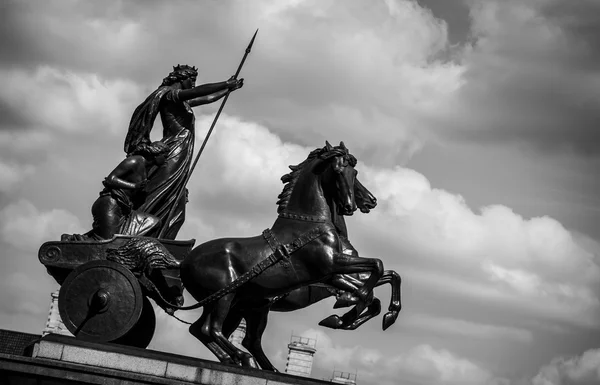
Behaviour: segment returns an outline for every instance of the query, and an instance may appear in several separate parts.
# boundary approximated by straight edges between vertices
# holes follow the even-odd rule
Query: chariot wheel
[[[143,294],[137,278],[125,267],[115,262],[104,260],[97,260],[83,264],[72,271],[64,281],[59,292],[59,312],[65,326],[76,338],[86,341],[95,342],[112,342],[140,347],[146,347],[152,338],[155,325],[155,317],[153,307]]]
[[[145,348],[149,345],[154,335],[156,324],[156,317],[153,306],[146,296],[143,296],[143,308],[139,320],[133,327],[133,328],[122,337],[112,342],[123,345]]]

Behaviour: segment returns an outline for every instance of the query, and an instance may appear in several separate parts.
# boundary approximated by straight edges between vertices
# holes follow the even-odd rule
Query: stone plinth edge
[[[87,384],[157,384],[250,385],[305,385],[328,384],[327,382],[278,373],[221,364],[216,362],[149,350],[127,347],[111,344],[96,344],[77,340],[72,337],[51,334],[42,338],[35,344],[31,357],[0,355],[0,373],[9,370],[26,374],[51,378],[64,378]]]

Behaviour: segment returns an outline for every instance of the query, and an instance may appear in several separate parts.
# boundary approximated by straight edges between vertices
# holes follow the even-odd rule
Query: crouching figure
[[[103,181],[104,188],[92,206],[92,213],[93,219],[92,230],[83,235],[75,234],[71,235],[63,234],[61,241],[76,241],[110,239],[116,234],[136,236],[155,236],[160,226],[160,218],[139,210],[140,206],[146,201],[147,193],[145,188],[148,182],[148,174],[151,168],[155,166],[159,167],[164,161],[168,147],[162,142],[149,143],[140,146],[118,165]]]

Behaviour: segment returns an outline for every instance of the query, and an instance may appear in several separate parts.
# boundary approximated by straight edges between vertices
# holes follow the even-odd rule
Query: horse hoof
[[[322,326],[329,328],[335,329],[339,329],[342,325],[342,321],[340,317],[336,315],[332,315],[328,317],[319,322],[319,325]]]
[[[398,316],[398,312],[396,311],[392,311],[388,312],[384,315],[382,323],[382,327],[384,331],[388,328],[393,324],[394,324]]]

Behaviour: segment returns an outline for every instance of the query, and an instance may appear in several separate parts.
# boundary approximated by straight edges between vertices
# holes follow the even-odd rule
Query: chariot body
[[[179,267],[152,269],[146,266],[130,262],[128,266],[118,259],[119,250],[130,253],[133,244],[155,247],[154,253],[164,258],[165,254],[177,261],[182,261],[195,244],[195,240],[174,240],[116,235],[112,239],[96,241],[92,240],[75,242],[67,241],[48,241],[40,247],[38,257],[49,273],[61,286],[58,301],[60,315],[67,329],[79,339],[94,342],[111,342],[145,348],[151,341],[154,333],[156,320],[153,307],[147,297],[154,299],[160,307],[170,310],[165,299],[170,303],[183,304],[183,286],[179,277]]]

